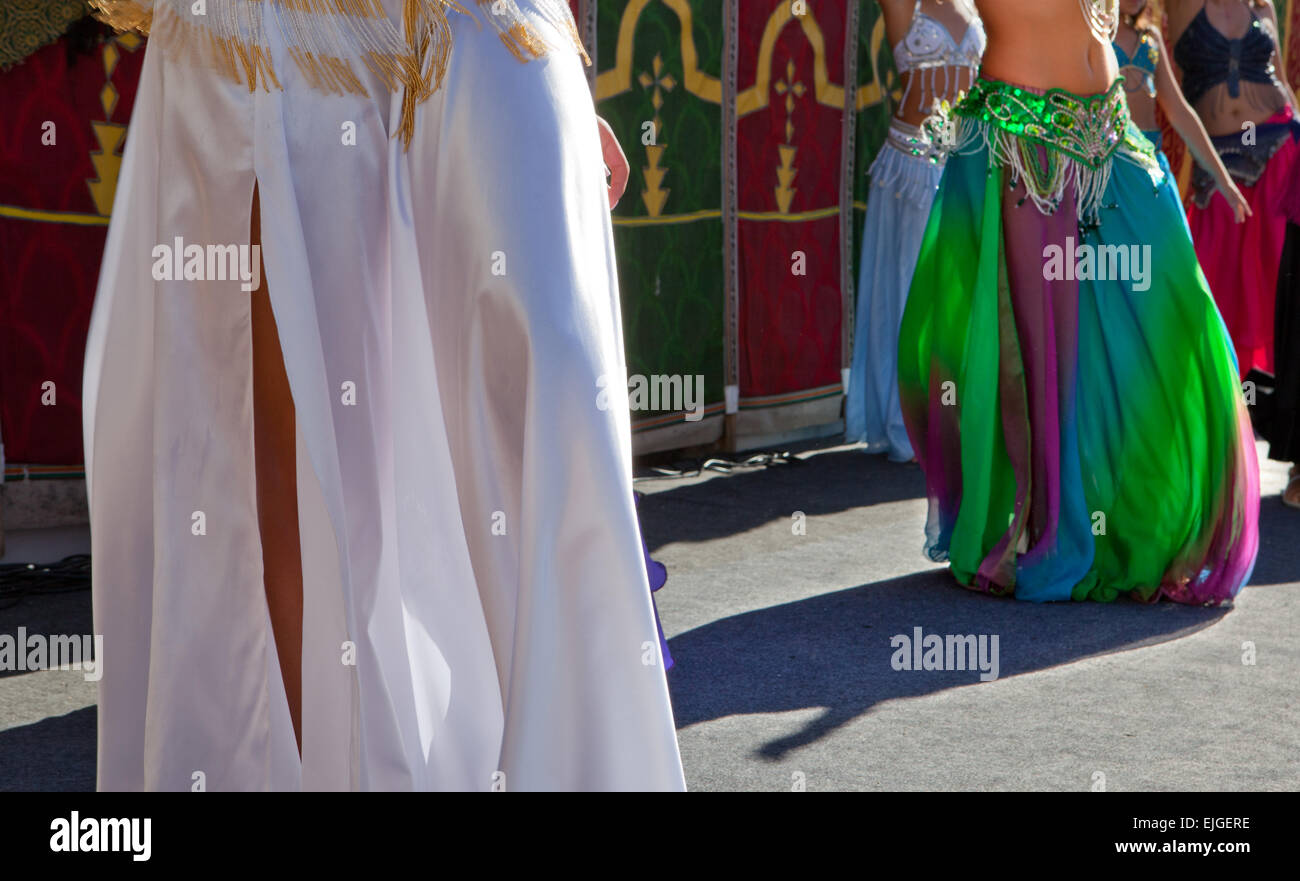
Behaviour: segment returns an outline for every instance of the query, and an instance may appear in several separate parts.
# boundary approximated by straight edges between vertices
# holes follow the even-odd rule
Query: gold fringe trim
[[[516,59],[523,63],[546,56],[552,48],[541,36],[537,29],[524,20],[524,16],[513,0],[476,0],[485,15],[498,30],[501,41]],[[590,57],[586,52],[566,0],[540,0],[537,5],[540,16],[567,36],[571,44],[587,66],[591,65]]]
[[[135,0],[88,0],[95,17],[118,31],[136,31],[146,36],[150,34],[154,12]]]
[[[592,61],[589,55],[586,51],[576,25],[571,15],[564,20],[565,27],[572,42],[577,49],[583,61],[585,66],[592,67]]]
[[[369,97],[369,92],[357,75],[348,59],[331,56],[319,56],[309,51],[294,47],[288,50],[291,57],[309,83],[316,91],[334,94],[351,94]]]
[[[389,20],[381,0],[209,0],[208,14],[200,17],[189,15],[189,0],[88,0],[97,18],[118,30],[134,30],[149,36],[172,57],[204,63],[223,77],[250,89],[283,90],[264,32],[263,15],[272,4],[289,55],[311,89],[326,94],[370,96],[357,67],[367,67],[392,93],[402,92],[403,102],[395,135],[408,150],[414,136],[417,108],[441,87],[449,65],[452,46],[451,12],[478,18],[456,0],[403,0],[400,27]],[[554,48],[512,0],[477,0],[480,10],[497,30],[503,45],[521,63],[544,57]],[[566,37],[588,66],[592,63],[582,44],[566,0],[534,0],[539,17]]]
[[[542,57],[546,54],[546,46],[537,33],[532,27],[524,23],[516,23],[500,33],[500,38],[505,46],[517,60],[523,62]]]

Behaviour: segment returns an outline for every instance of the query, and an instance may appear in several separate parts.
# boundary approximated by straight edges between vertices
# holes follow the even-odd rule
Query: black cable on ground
[[[42,564],[0,564],[0,609],[6,609],[18,605],[25,597],[37,594],[67,593],[89,589],[91,585],[91,557],[87,554],[79,554],[66,557],[56,563]]]
[[[637,475],[635,479],[639,481],[646,480],[671,479],[700,476],[705,471],[728,474],[737,469],[762,468],[781,465],[802,464],[802,460],[792,456],[790,452],[784,451],[762,452],[730,457],[722,456],[712,456],[705,458],[687,458],[674,460],[671,465],[658,465],[648,466],[643,473]]]

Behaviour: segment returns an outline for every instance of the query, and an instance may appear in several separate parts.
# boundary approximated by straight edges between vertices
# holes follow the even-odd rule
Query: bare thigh
[[[251,296],[253,359],[254,427],[258,514],[267,601],[286,695],[298,745],[301,751],[301,672],[303,599],[301,557],[297,507],[295,413],[263,267],[261,273],[261,285]],[[251,243],[260,245],[260,202],[255,189],[251,223]]]

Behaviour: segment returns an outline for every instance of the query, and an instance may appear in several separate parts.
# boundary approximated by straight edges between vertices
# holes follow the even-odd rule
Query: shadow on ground
[[[1288,508],[1281,502],[1280,495],[1271,495],[1261,499],[1260,522],[1260,549],[1255,568],[1248,584],[1257,587],[1295,583],[1300,580],[1300,511]]]
[[[83,708],[60,716],[48,717],[34,724],[0,730],[0,792],[27,791],[47,791],[60,792],[91,791],[95,790],[96,707]]]
[[[93,635],[92,595],[89,590],[67,591],[49,592],[35,591],[0,609],[0,635],[9,635],[17,642],[20,626],[26,639],[42,635],[50,646],[54,637]],[[24,670],[0,670],[0,679],[12,676],[24,675]]]
[[[1110,604],[1035,604],[981,595],[958,587],[942,569],[834,592],[720,619],[669,641],[678,664],[669,677],[678,728],[728,716],[819,709],[823,712],[796,734],[764,744],[758,754],[772,760],[821,738],[885,701],[960,687],[980,687],[979,672],[895,671],[891,665],[891,637],[922,627],[923,634],[999,636],[999,679],[1092,657],[1175,639],[1212,625],[1230,610],[1161,603],[1152,607],[1125,600]]]
[[[60,715],[52,715],[31,724],[6,728],[5,705],[0,699],[0,791],[92,791],[95,787],[95,774],[97,725],[96,706],[85,707]],[[93,634],[91,595],[89,589],[69,592],[31,592],[16,602],[0,608],[0,634],[16,638],[22,627],[26,637],[45,636],[48,646],[53,636]],[[24,670],[0,670],[0,685],[13,677],[39,675]],[[58,706],[58,699],[52,697],[50,707]],[[0,697],[15,700],[14,692]]]
[[[960,687],[982,687],[975,672],[899,672],[891,668],[890,637],[921,627],[926,634],[998,634],[1000,679],[1181,637],[1211,626],[1229,611],[1164,604],[1149,607],[1131,602],[1039,605],[987,597],[958,588],[944,570],[932,570],[722,618],[671,639],[670,646],[679,663],[668,676],[679,728],[732,715],[821,710],[800,732],[763,744],[758,753],[772,760],[823,737],[885,701]],[[736,472],[724,478],[652,493],[641,505],[642,524],[651,549],[675,542],[700,543],[745,532],[801,509],[811,517],[924,496],[923,476],[915,465],[895,465],[852,449],[818,454],[796,463]],[[96,709],[87,707],[28,725],[0,730],[0,790],[74,791],[94,789]],[[1286,585],[1300,578],[1300,513],[1284,508],[1275,495],[1264,499],[1261,516],[1261,551],[1252,585]],[[31,633],[91,633],[89,592],[56,597],[27,599],[19,607],[0,610],[0,632],[14,633],[19,622]]]
[[[656,483],[638,472],[637,489],[651,492],[638,507],[643,531],[651,551],[670,543],[704,543],[718,538],[740,534],[778,519],[788,522],[792,511],[800,510],[810,517],[830,515],[869,505],[925,498],[924,477],[918,465],[889,463],[883,455],[868,455],[855,448],[819,454],[763,468],[743,469],[702,482],[656,492]]]

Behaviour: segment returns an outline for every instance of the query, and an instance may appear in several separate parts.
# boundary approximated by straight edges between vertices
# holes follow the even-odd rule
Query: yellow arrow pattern
[[[143,43],[135,34],[125,34],[105,43],[102,52],[106,81],[100,93],[101,104],[105,114],[105,120],[90,122],[100,149],[91,153],[90,157],[97,177],[86,181],[96,211],[100,216],[108,217],[111,213],[122,162],[120,151],[126,134],[127,125],[111,122],[120,96],[111,80],[120,58],[119,45],[134,53]]]

